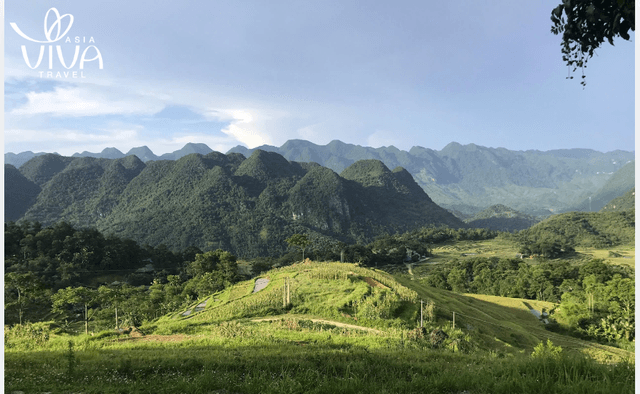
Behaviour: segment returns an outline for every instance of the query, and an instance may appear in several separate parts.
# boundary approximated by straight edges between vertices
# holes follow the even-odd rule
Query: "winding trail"
[[[320,323],[332,325],[339,327],[362,330],[382,334],[383,332],[379,330],[367,327],[360,326],[328,320],[321,319],[303,318],[292,316],[288,318],[299,318],[305,320],[309,320],[316,323]],[[274,321],[283,319],[286,315],[277,316],[266,318],[253,319],[250,321],[255,322]]]

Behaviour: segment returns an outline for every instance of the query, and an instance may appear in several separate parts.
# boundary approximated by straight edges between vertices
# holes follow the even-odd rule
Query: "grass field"
[[[31,392],[134,393],[451,393],[632,393],[634,386],[634,368],[633,353],[547,331],[523,302],[540,309],[550,306],[542,302],[454,293],[425,286],[405,276],[395,276],[351,264],[329,263],[305,263],[273,270],[265,274],[271,280],[266,288],[253,294],[253,280],[240,283],[208,298],[206,309],[183,316],[180,311],[149,323],[129,335],[103,331],[93,336],[52,335],[14,338],[5,331],[5,390]],[[421,300],[435,304],[434,320],[425,322],[425,331],[418,330]],[[549,339],[563,350],[558,355],[533,349]],[[290,284],[287,298],[286,281]]]

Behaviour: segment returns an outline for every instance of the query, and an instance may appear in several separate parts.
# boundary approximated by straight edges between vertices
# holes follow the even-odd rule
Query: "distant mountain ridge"
[[[619,150],[605,153],[587,149],[562,149],[543,152],[534,150],[513,151],[502,148],[488,148],[473,144],[463,145],[453,142],[440,151],[416,146],[405,152],[392,146],[377,148],[348,144],[335,140],[326,145],[319,145],[303,140],[291,140],[279,147],[265,145],[254,149],[238,146],[226,153],[240,153],[249,158],[256,149],[278,153],[288,160],[299,162],[314,162],[340,173],[358,160],[379,160],[389,168],[403,167],[438,205],[469,217],[492,205],[503,204],[526,214],[540,216],[571,210],[589,210],[584,202],[600,190],[618,170],[635,159],[634,153]],[[98,154],[86,152],[77,155],[112,159],[134,154],[144,162],[155,160],[176,160],[190,153],[208,154],[212,151],[205,144],[188,144],[180,150],[157,157],[148,147],[133,148],[126,155],[111,147]],[[623,183],[627,189],[616,188],[614,192],[603,195],[602,205],[635,185],[634,177],[625,172]],[[17,155],[7,153],[4,161],[19,168],[13,161]]]
[[[5,206],[5,212],[24,213],[19,219],[38,221],[46,226],[64,220],[77,227],[94,227],[107,234],[113,234],[156,246],[162,244],[179,251],[193,244],[204,250],[222,248],[242,257],[282,254],[288,248],[285,239],[295,233],[308,233],[317,247],[338,242],[370,241],[378,235],[430,225],[456,227],[465,227],[464,223],[434,203],[404,168],[389,169],[380,161],[370,160],[355,163],[340,174],[318,164],[289,161],[277,153],[256,150],[247,158],[240,154],[212,152],[205,155],[193,153],[176,160],[158,160],[145,163],[134,155],[113,159],[86,157],[67,157],[51,154],[35,157],[18,169],[6,164],[4,170],[18,180],[5,184],[5,195],[18,196],[23,192],[25,201],[34,201],[27,209],[14,203]]]
[[[278,152],[291,161],[314,161],[338,172],[357,160],[378,159],[389,167],[402,166],[415,178],[417,182],[438,205],[468,215],[472,215],[492,205],[504,204],[524,213],[543,216],[571,209],[603,186],[614,173],[635,158],[633,152],[617,151],[604,153],[586,149],[565,149],[542,152],[534,150],[522,151],[513,151],[502,148],[488,148],[473,144],[463,145],[453,142],[439,151],[421,147],[413,147],[408,152],[392,147],[371,148],[334,141],[324,146],[301,140],[290,140],[280,147],[262,146],[258,149]],[[239,146],[229,150],[247,155],[253,150]]]

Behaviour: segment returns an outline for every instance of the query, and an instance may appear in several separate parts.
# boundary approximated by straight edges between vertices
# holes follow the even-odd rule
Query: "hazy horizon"
[[[123,151],[145,145],[158,154],[176,151],[189,142],[205,143],[213,150],[224,152],[236,146],[281,145],[289,139],[305,139],[322,146],[335,139],[362,146],[394,146],[404,151],[416,146],[439,150],[452,141],[517,150],[591,149],[604,152],[627,149],[635,145],[635,35],[631,32],[631,42],[616,38],[615,47],[605,42],[588,64],[586,89],[580,85],[580,69],[567,81],[568,69],[562,60],[561,37],[551,34],[550,14],[560,0],[537,2],[454,3],[403,1],[392,3],[373,1],[362,7],[358,2],[330,1],[320,3],[195,1],[183,4],[162,0],[154,3],[115,1],[106,3],[32,1],[28,8],[16,0],[5,1],[4,29],[5,35],[5,152],[49,151],[67,155],[82,151],[99,152],[107,145]]]

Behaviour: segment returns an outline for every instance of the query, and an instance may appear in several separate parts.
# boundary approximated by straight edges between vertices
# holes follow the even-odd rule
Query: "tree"
[[[236,257],[230,253],[221,249],[217,249],[217,250],[195,255],[195,261],[188,264],[187,271],[188,275],[194,278],[209,272],[218,271],[223,271],[223,277],[225,281],[230,282],[226,285],[234,283],[237,281],[237,270]]]
[[[5,304],[5,308],[9,307],[16,306],[18,310],[19,320],[19,324],[22,325],[23,321],[23,316],[25,308],[41,293],[43,289],[41,283],[33,273],[21,273],[12,272],[5,274],[5,293],[7,297]]]
[[[556,35],[562,34],[562,48],[563,60],[573,73],[578,67],[582,69],[582,85],[586,86],[584,71],[588,59],[592,57],[595,50],[606,40],[613,46],[613,39],[619,36],[626,40],[630,40],[629,30],[635,31],[635,0],[563,0],[551,13],[551,19],[552,23],[551,32]]]
[[[467,291],[467,276],[466,271],[456,267],[452,268],[447,277],[447,283],[451,286],[452,290],[456,292],[463,293]]]
[[[308,238],[308,236],[304,234],[295,234],[285,240],[290,246],[292,245],[300,248],[302,252],[302,261],[304,261],[304,253],[306,248],[311,242]]]
[[[74,307],[78,305],[84,305],[84,311],[85,333],[88,334],[88,322],[95,311],[90,311],[88,308],[96,302],[98,298],[98,291],[84,287],[69,287],[59,290],[52,296],[53,306],[53,312],[67,314],[70,307]]]

